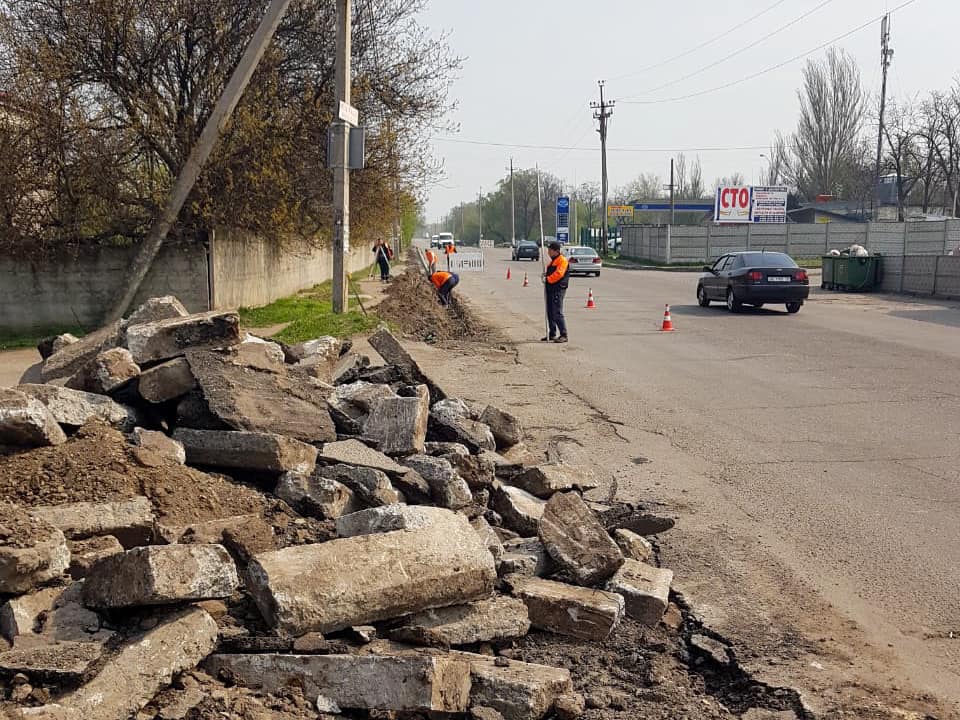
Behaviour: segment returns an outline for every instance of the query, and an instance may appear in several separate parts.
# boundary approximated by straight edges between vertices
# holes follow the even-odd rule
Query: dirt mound
[[[406,336],[428,342],[481,339],[486,336],[487,330],[462,301],[455,301],[452,306],[445,308],[438,303],[436,293],[432,285],[414,266],[393,280],[386,291],[384,299],[378,307],[380,317],[397,327]]]
[[[120,500],[143,494],[151,500],[162,523],[181,527],[196,522],[262,512],[266,500],[258,493],[222,478],[191,469],[143,448],[129,446],[121,433],[105,425],[92,423],[79,431],[72,440],[61,446],[38,449],[7,458],[0,464],[0,497],[27,507],[78,502],[94,502]]]
[[[34,546],[38,539],[48,538],[54,530],[44,522],[33,518],[20,507],[0,500],[0,546],[15,549],[20,549]]]

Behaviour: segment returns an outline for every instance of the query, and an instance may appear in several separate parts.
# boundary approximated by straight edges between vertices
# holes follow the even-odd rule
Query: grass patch
[[[36,347],[40,340],[48,337],[65,333],[71,333],[78,337],[82,337],[86,333],[78,327],[53,327],[45,329],[37,329],[21,332],[8,332],[0,329],[0,350],[7,350],[23,348]]]
[[[370,331],[379,326],[380,320],[375,314],[363,315],[353,293],[359,293],[359,287],[351,281],[348,308],[348,312],[337,315],[332,312],[332,282],[328,281],[295,295],[280,299],[266,306],[255,308],[240,308],[241,323],[248,328],[266,327],[283,323],[291,324],[273,337],[291,345],[325,335],[329,335],[342,338]]]

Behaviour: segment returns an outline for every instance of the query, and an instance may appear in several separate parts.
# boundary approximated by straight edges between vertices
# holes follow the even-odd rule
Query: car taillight
[[[762,281],[764,278],[764,274],[759,271],[751,271],[747,276],[751,281],[756,282]]]
[[[600,264],[602,261],[600,257],[595,257],[592,262],[594,263],[592,264]]]
[[[794,274],[794,279],[800,282],[804,282],[808,281],[808,273],[804,270],[800,270]]]

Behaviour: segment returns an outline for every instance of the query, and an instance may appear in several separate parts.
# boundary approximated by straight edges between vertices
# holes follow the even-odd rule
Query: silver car
[[[568,273],[571,275],[581,274],[587,276],[592,275],[599,277],[602,266],[602,259],[594,249],[586,246],[566,246],[563,250],[563,254],[566,255],[569,261],[569,268]]]

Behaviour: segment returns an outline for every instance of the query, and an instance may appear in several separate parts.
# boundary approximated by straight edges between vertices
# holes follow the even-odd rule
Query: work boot
[[[566,343],[568,342],[568,338],[566,335],[562,335],[552,340],[555,343]]]
[[[555,342],[556,338],[552,336],[546,336],[540,339],[541,342]]]

